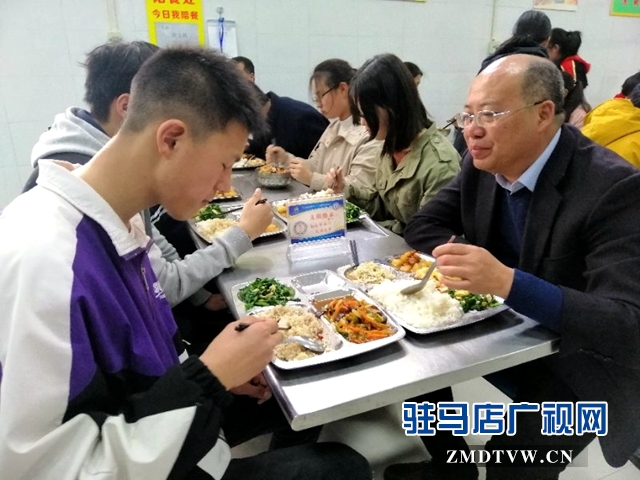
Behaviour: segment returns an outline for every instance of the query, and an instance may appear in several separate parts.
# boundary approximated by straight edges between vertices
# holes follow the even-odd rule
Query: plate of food
[[[244,154],[240,159],[233,164],[232,170],[252,170],[259,167],[266,165],[266,160],[259,158],[254,155]]]
[[[238,224],[240,216],[240,212],[224,213],[216,204],[209,204],[198,212],[189,222],[191,227],[197,235],[205,241],[211,243],[213,238],[229,228]],[[281,220],[277,218],[273,218],[272,222],[262,234],[257,238],[263,238],[286,233],[287,228],[286,224]]]
[[[257,307],[265,307],[270,306],[285,305],[290,302],[298,302],[302,299],[300,293],[296,291],[288,280],[265,277],[266,278],[257,278],[251,282],[245,282],[232,286],[232,296],[233,302],[239,317],[244,316],[249,311]]]
[[[276,367],[286,370],[301,368],[328,362],[335,359],[343,346],[341,338],[328,324],[318,317],[313,309],[308,305],[297,303],[289,303],[285,305],[281,305],[270,307],[259,307],[248,311],[249,315],[265,318],[271,318],[277,320],[284,339],[295,336],[302,336],[310,339],[324,346],[324,351],[319,353],[310,350],[297,343],[279,343],[274,349],[274,355],[272,362]]]
[[[242,198],[239,192],[236,191],[233,187],[228,191],[216,191],[211,201],[232,200],[237,200]]]
[[[442,281],[442,274],[436,269],[422,291],[412,295],[404,295],[399,292],[423,277],[434,259],[413,250],[401,255],[389,258],[386,262],[374,262],[386,267],[390,266],[397,270],[396,278],[383,278],[381,273],[374,277],[375,282],[369,281],[363,273],[354,284],[366,291],[369,296],[375,300],[405,328],[415,333],[427,334],[471,324],[488,318],[508,308],[501,298],[490,295],[480,295],[461,290],[450,290]],[[342,274],[348,274],[349,265]]]

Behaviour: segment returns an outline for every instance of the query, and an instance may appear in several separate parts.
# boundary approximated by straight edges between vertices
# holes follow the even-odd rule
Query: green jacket
[[[460,169],[460,157],[452,145],[438,130],[435,123],[428,129],[424,130],[415,138],[410,147],[410,151],[396,168],[391,156],[383,155],[376,171],[375,184],[367,187],[348,185],[345,191],[348,200],[366,210],[373,219],[383,226],[398,234],[402,235],[406,224],[414,213],[455,177]]]

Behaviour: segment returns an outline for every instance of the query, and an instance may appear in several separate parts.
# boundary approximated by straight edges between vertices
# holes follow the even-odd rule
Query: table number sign
[[[346,233],[345,200],[343,196],[333,196],[289,202],[287,207],[289,234],[291,244],[328,240],[345,237]]]

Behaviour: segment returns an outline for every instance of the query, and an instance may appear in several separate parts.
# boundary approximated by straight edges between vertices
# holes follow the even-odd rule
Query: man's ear
[[[170,119],[160,124],[157,129],[156,134],[156,139],[158,151],[161,156],[167,158],[171,158],[185,140],[187,135],[187,128],[183,121],[176,119]]]
[[[128,109],[128,105],[130,98],[130,93],[125,93],[121,95],[116,99],[116,111],[120,118],[124,120]]]
[[[554,121],[556,116],[555,105],[553,101],[547,100],[540,105],[538,112],[539,123],[540,127],[544,129],[550,123]]]

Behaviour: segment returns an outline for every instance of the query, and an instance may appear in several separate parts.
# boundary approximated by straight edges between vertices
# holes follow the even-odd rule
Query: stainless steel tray
[[[510,308],[503,304],[504,300],[500,297],[494,296],[495,299],[502,303],[501,305],[481,311],[471,311],[463,314],[460,320],[450,324],[436,327],[422,328],[414,326],[409,323],[396,313],[388,312],[395,320],[407,330],[419,334],[428,334],[457,328],[484,320]],[[411,273],[403,272],[391,266],[387,261],[398,256],[393,256],[383,260],[375,260],[374,262],[382,266],[390,268],[398,275],[397,278],[402,280],[411,279],[418,281]],[[353,265],[345,265],[336,270],[345,280],[364,292],[368,292],[376,285],[368,284],[361,284],[347,279],[345,273]],[[425,259],[433,261],[433,257],[420,253],[419,255]]]
[[[211,199],[211,202],[230,201],[239,200],[243,197],[242,196],[237,190],[235,190],[236,194],[231,196],[216,196]]]
[[[349,279],[347,276],[348,271],[356,267],[351,263],[350,265],[345,265],[337,269],[337,273],[348,282],[364,292],[368,292],[372,288],[379,283],[362,283],[355,280]],[[403,279],[412,278],[410,275],[399,271],[391,266],[382,262],[376,261],[375,260],[370,263],[375,263],[386,270],[395,274],[397,279]],[[369,263],[367,262],[361,262],[364,263]]]
[[[274,236],[283,234],[287,231],[287,227],[285,223],[278,218],[274,217],[272,221],[278,228],[276,231],[263,233],[257,238],[262,238]],[[198,229],[197,224],[198,222],[191,218],[188,223],[194,232],[202,239],[207,243],[211,243],[211,239],[201,233]],[[240,212],[233,212],[229,214],[224,218],[232,219],[238,221],[240,217]]]
[[[322,342],[326,349],[324,352],[302,360],[283,360],[276,357],[275,354],[272,360],[273,365],[284,370],[291,370],[326,363],[341,358],[340,353],[345,343],[341,336],[335,332],[329,324],[322,319],[317,317],[315,310],[307,304],[290,302],[285,307],[299,307],[303,308],[316,318],[322,328]],[[258,307],[249,311],[247,315],[252,315],[259,316],[268,312],[275,307]],[[282,333],[285,338],[289,335],[285,329]]]
[[[394,334],[384,338],[369,341],[361,344],[353,343],[342,337],[341,338],[345,345],[341,351],[342,358],[356,355],[383,347],[399,340],[405,336],[405,332],[402,326],[390,315],[384,309],[379,303],[369,297],[363,292],[355,288],[347,287],[342,289],[313,296],[312,299],[312,307],[314,302],[348,296],[352,296],[358,300],[364,301],[377,307],[385,317],[388,324],[395,330]],[[323,315],[321,318],[331,326],[331,322]],[[319,314],[320,310],[313,307]]]
[[[236,171],[241,170],[253,170],[262,166],[266,165],[266,161],[262,159],[256,157],[254,158],[242,158],[235,162],[232,166],[232,170]],[[248,164],[248,162],[254,161],[258,161],[258,160],[262,162],[258,164]]]
[[[276,278],[280,283],[292,287],[296,292],[298,300],[286,303],[289,305],[301,305],[320,315],[313,307],[314,300],[322,300],[346,295],[350,295],[375,305],[385,314],[390,325],[396,329],[396,333],[386,338],[375,340],[362,344],[350,343],[335,331],[328,320],[320,316],[321,321],[340,342],[340,346],[335,349],[305,360],[289,361],[274,360],[272,363],[278,368],[289,370],[327,363],[350,357],[383,347],[399,340],[405,336],[405,331],[380,305],[340,277],[334,272],[327,270],[323,270],[293,277],[280,277]],[[234,304],[239,317],[248,315],[243,302],[238,299],[238,291],[251,282],[246,282],[232,286],[231,292]],[[249,313],[254,313],[256,309],[252,309]],[[267,309],[272,307],[262,307]]]

